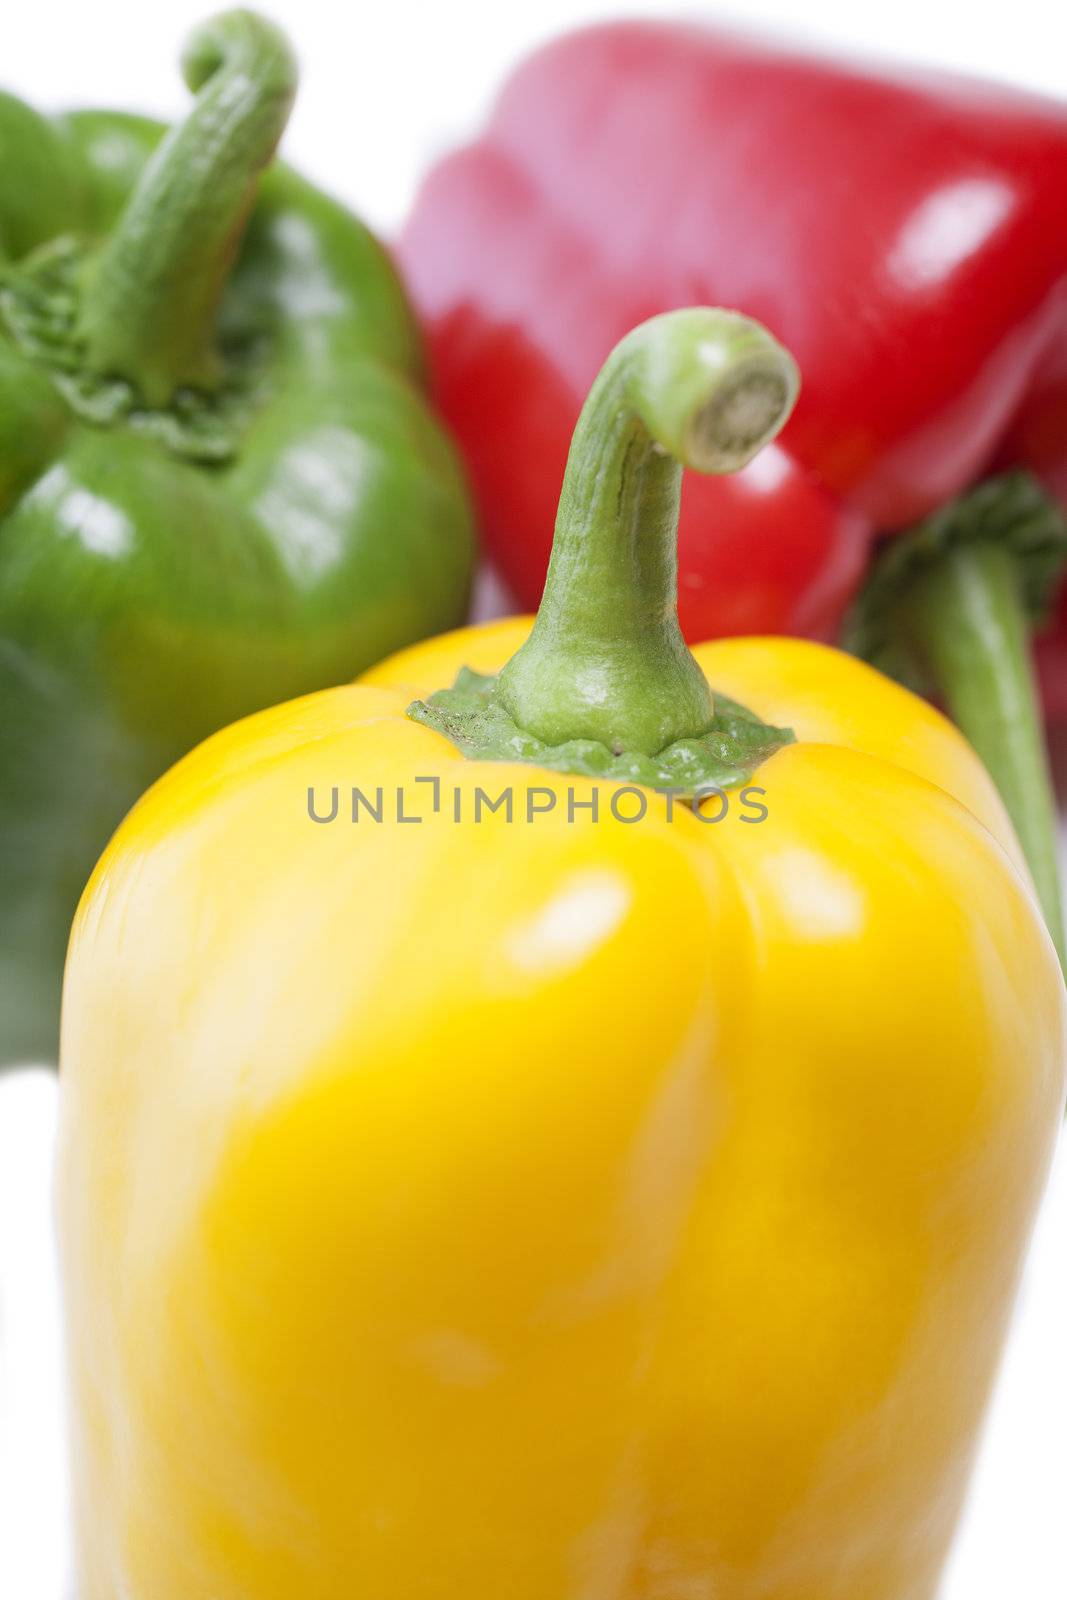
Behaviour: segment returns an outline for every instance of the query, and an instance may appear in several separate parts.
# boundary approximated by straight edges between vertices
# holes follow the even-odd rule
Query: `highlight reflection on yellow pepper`
[[[469,629],[404,652],[362,681],[265,712],[211,739],[150,792],[120,830],[87,892],[74,933],[65,992],[60,1190],[81,1600],[931,1600],[956,1517],[1057,1126],[1063,1090],[1064,985],[1010,826],[986,772],[947,720],[867,667],[828,648],[784,639],[731,640],[685,652],[669,603],[678,467],[737,465],[775,430],[791,401],[789,361],[752,323],[689,311],[644,324],[611,358],[576,434],[542,618]],[[731,771],[720,823],[653,791],[656,773]],[[743,782],[763,791],[760,822],[735,801]],[[383,805],[350,821],[352,788]],[[473,818],[477,791],[514,804]]]

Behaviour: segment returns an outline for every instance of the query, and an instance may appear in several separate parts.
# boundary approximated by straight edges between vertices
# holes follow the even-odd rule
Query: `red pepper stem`
[[[297,69],[285,38],[272,24],[250,12],[236,9],[212,19],[194,32],[182,57],[185,80],[198,97],[190,116],[168,133],[145,169],[117,225],[87,278],[79,324],[88,369],[99,376],[127,379],[150,408],[165,408],[179,388],[211,389],[221,376],[215,344],[215,320],[221,292],[254,201],[259,173],[272,156],[287,121],[295,93]]]
[[[983,760],[999,790],[1023,848],[1046,921],[1062,965],[1066,965],[1056,808],[1030,650],[1030,632],[1016,562],[1009,551],[991,541],[974,541],[947,550],[914,579],[906,600],[908,624],[918,642],[937,691],[953,718]]]

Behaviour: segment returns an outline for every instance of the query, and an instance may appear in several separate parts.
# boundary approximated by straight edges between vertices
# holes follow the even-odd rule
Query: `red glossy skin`
[[[691,481],[686,488],[679,545],[682,621],[690,638],[753,630],[830,633],[863,574],[874,534],[901,528],[953,497],[1006,458],[1037,461],[1051,479],[1067,457],[1067,106],[986,85],[930,76],[894,80],[694,27],[618,23],[568,35],[526,61],[505,87],[484,136],[431,171],[400,245],[403,263],[429,328],[440,401],[467,454],[492,556],[524,606],[538,601],[567,447],[582,399],[611,346],[635,323],[656,312],[698,302],[732,305],[760,319],[794,352],[803,373],[802,397],[776,456],[736,479]]]

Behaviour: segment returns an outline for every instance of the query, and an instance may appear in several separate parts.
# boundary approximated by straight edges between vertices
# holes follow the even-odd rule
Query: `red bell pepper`
[[[1066,526],[1056,501],[1010,467],[1033,467],[1067,501],[1067,106],[1006,89],[939,76],[887,77],[692,26],[632,23],[594,27],[562,38],[525,62],[504,88],[483,138],[443,161],[427,178],[400,249],[428,327],[441,404],[467,455],[491,556],[523,605],[537,604],[550,550],[556,497],[581,400],[609,350],[628,329],[651,314],[692,303],[729,304],[763,321],[796,356],[804,379],[800,403],[780,442],[736,477],[687,482],[679,541],[680,616],[689,638],[744,631],[833,634],[874,564],[868,599],[854,612],[849,637],[882,664],[942,697],[994,772],[1027,850],[1053,926],[1060,916],[1047,767],[1026,644],[1030,624],[1047,610],[1063,564]],[[1042,650],[1052,711],[1067,714],[1067,601],[1054,637]],[[912,528],[910,546],[880,536]]]

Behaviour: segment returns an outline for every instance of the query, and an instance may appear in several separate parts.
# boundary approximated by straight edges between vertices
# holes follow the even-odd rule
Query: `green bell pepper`
[[[420,341],[402,286],[381,244],[337,203],[271,160],[292,104],[297,73],[286,40],[261,17],[235,10],[204,25],[191,39],[182,66],[197,99],[187,120],[169,131],[143,118],[95,111],[48,120],[11,96],[0,101],[0,1063],[54,1057],[61,972],[70,918],[94,860],[131,803],[175,759],[214,729],[266,704],[346,679],[398,647],[462,620],[475,547],[467,492],[454,452],[424,398]]]

